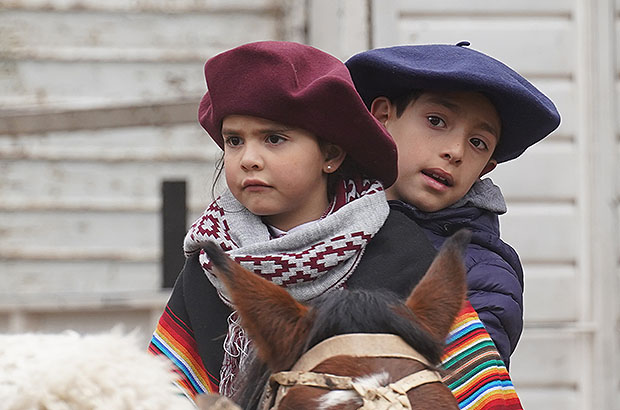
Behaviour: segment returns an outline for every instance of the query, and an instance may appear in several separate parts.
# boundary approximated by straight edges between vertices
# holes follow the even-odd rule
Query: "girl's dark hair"
[[[217,197],[215,192],[216,188],[217,185],[222,175],[224,168],[224,153],[222,150],[222,152],[218,159],[216,160],[214,173],[213,180],[211,187],[211,191],[212,199],[213,201]]]

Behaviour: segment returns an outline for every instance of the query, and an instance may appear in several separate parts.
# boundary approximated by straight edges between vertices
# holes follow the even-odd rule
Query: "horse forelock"
[[[384,333],[397,335],[426,358],[431,364],[438,364],[443,350],[443,345],[422,328],[410,311],[395,294],[387,291],[348,290],[341,292],[336,295],[329,294],[315,300],[312,311],[314,315],[314,321],[308,337],[304,352],[320,342],[336,335],[351,333]]]
[[[359,395],[359,394],[352,390],[334,390],[326,393],[318,399],[317,408],[319,410],[327,410],[337,406],[341,406],[346,404],[350,404],[359,406],[363,405],[363,401]],[[389,381],[390,375],[386,372],[380,372],[371,375],[355,378],[354,382],[369,388],[375,388],[386,385]]]

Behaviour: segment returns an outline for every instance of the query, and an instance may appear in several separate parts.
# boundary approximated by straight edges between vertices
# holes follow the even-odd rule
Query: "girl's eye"
[[[487,145],[482,139],[476,138],[471,138],[470,141],[473,146],[481,150],[488,150],[488,146]]]
[[[426,117],[428,118],[427,119],[432,126],[435,127],[443,127],[446,125],[444,120],[438,116],[430,115]]]
[[[274,145],[278,144],[286,140],[285,139],[285,138],[279,135],[273,134],[274,135],[269,135],[267,138],[267,142]]]
[[[231,137],[227,137],[225,141],[227,145],[232,146],[237,146],[242,144],[242,141],[240,137],[236,136],[229,136]]]

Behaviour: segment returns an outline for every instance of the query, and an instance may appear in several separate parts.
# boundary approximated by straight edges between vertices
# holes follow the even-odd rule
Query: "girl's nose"
[[[243,169],[247,171],[252,170],[259,170],[263,168],[264,162],[259,148],[250,143],[245,145],[242,155],[241,159],[240,164]]]

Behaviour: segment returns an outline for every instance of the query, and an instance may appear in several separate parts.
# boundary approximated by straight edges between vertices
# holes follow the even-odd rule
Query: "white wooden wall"
[[[507,196],[509,211],[501,220],[503,236],[520,253],[525,269],[525,332],[513,358],[511,372],[525,409],[620,409],[619,306],[616,295],[620,281],[619,183],[620,121],[620,0],[440,0],[435,2],[404,0],[241,0],[193,1],[0,0],[0,273],[0,330],[58,330],[66,326],[91,331],[118,323],[150,329],[167,295],[159,292],[159,185],[163,179],[187,178],[192,219],[207,202],[216,151],[195,120],[195,108],[204,86],[202,67],[205,59],[220,51],[248,41],[267,39],[296,40],[320,47],[343,59],[369,47],[404,44],[472,42],[472,47],[496,57],[525,75],[556,102],[563,118],[559,130],[516,160],[500,166],[490,175]]]
[[[150,334],[168,296],[160,287],[161,184],[163,180],[187,179],[191,223],[210,200],[210,186],[218,150],[196,121],[197,104],[205,89],[203,70],[204,61],[218,52],[251,41],[273,39],[304,40],[305,15],[303,3],[286,0],[213,0],[206,2],[190,0],[107,1],[87,0],[0,0],[0,331],[76,329],[86,331],[107,328],[120,321],[128,328],[141,326],[146,338]]]

